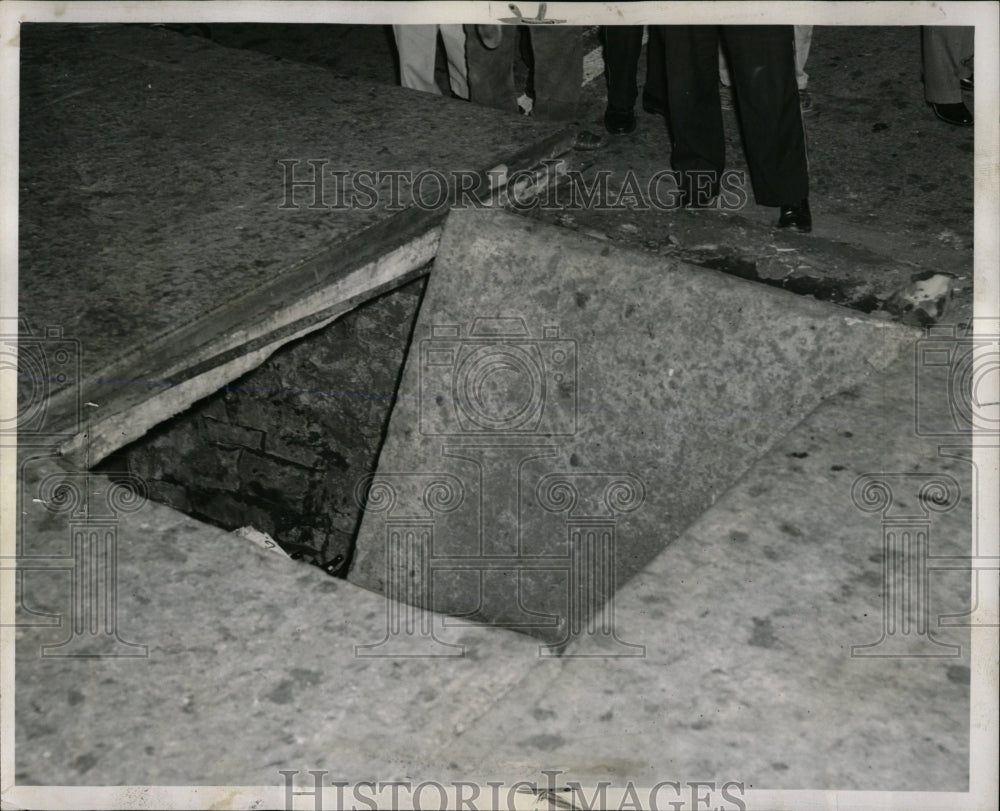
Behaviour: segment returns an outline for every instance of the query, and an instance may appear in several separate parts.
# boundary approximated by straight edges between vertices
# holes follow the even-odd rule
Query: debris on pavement
[[[925,326],[941,319],[952,296],[954,274],[932,271],[924,271],[914,275],[908,284],[891,295],[885,303],[885,310],[900,317],[902,322],[918,326]]]

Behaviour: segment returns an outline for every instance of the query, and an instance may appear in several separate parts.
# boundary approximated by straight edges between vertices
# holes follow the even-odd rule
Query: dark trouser
[[[567,121],[576,119],[582,81],[582,29],[577,26],[538,26],[527,26],[534,58],[534,101],[533,114],[536,118],[553,121]],[[513,112],[517,111],[514,83],[514,60],[517,49],[518,26],[503,26],[501,42],[495,50],[485,49],[473,25],[465,27],[470,100],[475,103]]]
[[[923,46],[923,67],[926,101],[939,104],[961,103],[963,101],[960,80],[971,75],[974,46],[974,27],[925,26],[922,30]]]
[[[728,58],[755,199],[758,204],[768,206],[798,203],[808,197],[808,166],[796,79],[792,26],[663,26],[670,129],[673,141],[671,166],[680,173],[712,171],[718,179],[725,167],[725,141],[719,91],[718,51],[720,35]]]
[[[608,26],[603,29],[605,70],[608,90],[608,107],[620,111],[633,110],[638,93],[637,82],[637,71],[642,42],[643,26]],[[649,35],[647,45],[647,73],[643,96],[654,102],[662,104],[665,97],[664,57],[661,30],[661,26],[649,26]]]

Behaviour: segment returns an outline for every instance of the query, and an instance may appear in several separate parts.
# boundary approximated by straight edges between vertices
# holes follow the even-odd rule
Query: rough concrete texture
[[[603,778],[649,785],[673,775],[704,775],[706,780],[742,780],[756,788],[824,788],[967,791],[969,746],[969,632],[962,614],[969,609],[969,571],[931,570],[927,613],[936,645],[910,631],[909,651],[943,658],[852,658],[852,647],[876,644],[883,632],[882,525],[903,513],[928,521],[932,556],[969,556],[973,469],[966,459],[968,436],[953,435],[947,455],[939,453],[940,439],[913,436],[913,370],[908,352],[885,377],[874,378],[826,402],[786,436],[684,534],[615,595],[615,626],[621,639],[645,645],[646,658],[607,658],[608,648],[599,637],[584,638],[566,653],[599,658],[562,658],[555,671],[540,661],[518,687],[518,696],[535,721],[527,733],[519,714],[500,704],[463,738],[484,740],[481,767],[562,768],[588,786]],[[869,473],[884,474],[896,503],[893,511],[862,511],[851,497],[856,479]],[[939,477],[952,477],[959,487],[940,513],[917,498],[922,484]],[[887,654],[891,640],[867,653]]]
[[[270,534],[279,544],[337,572],[346,567],[360,518],[360,505],[355,496],[355,484],[374,470],[424,283],[422,279],[364,305],[325,328],[278,351],[262,365],[120,451],[100,466],[103,471],[125,470],[144,479],[151,498],[227,529],[250,525]]]
[[[77,344],[84,376],[223,305],[393,214],[391,207],[410,202],[409,184],[401,183],[399,201],[387,193],[389,181],[379,184],[374,205],[336,208],[331,176],[320,205],[313,207],[313,188],[297,188],[286,207],[283,159],[301,162],[295,178],[312,177],[308,160],[321,160],[320,171],[371,170],[480,169],[557,130],[557,126],[512,119],[502,113],[360,80],[342,81],[324,69],[215,45],[207,40],[143,26],[71,26],[35,24],[21,28],[21,102],[19,312],[40,335],[52,325]],[[148,386],[156,381],[124,381],[123,386]],[[461,141],[443,136],[462,131]]]
[[[52,497],[55,482],[68,481],[90,499],[91,517],[110,517],[117,540],[117,636],[100,633],[75,635],[73,653],[114,655],[121,658],[51,658],[66,649],[41,649],[65,641],[75,620],[88,630],[91,614],[70,613],[70,571],[24,573],[24,600],[31,611],[64,615],[63,628],[30,627],[40,618],[21,612],[17,654],[17,783],[279,785],[278,769],[305,762],[330,765],[357,779],[389,779],[430,772],[444,778],[456,775],[447,764],[421,754],[429,745],[433,751],[489,708],[533,663],[537,646],[522,635],[460,623],[443,630],[439,617],[417,616],[417,622],[432,621],[458,658],[360,658],[355,646],[377,645],[386,634],[386,600],[140,497],[123,506],[106,476],[64,471],[54,459],[42,457],[21,462],[21,525],[26,553],[46,559],[71,553],[70,538],[81,517],[59,509],[67,503]],[[420,655],[422,646],[404,643],[394,653]]]
[[[385,594],[397,589],[433,609],[515,627],[557,644],[579,631],[597,605],[642,568],[719,497],[754,461],[823,399],[845,389],[887,364],[913,335],[908,329],[682,263],[630,252],[501,211],[453,211],[449,218],[418,320],[348,578]]]
[[[804,119],[809,145],[814,232],[809,235],[775,233],[776,210],[749,204],[737,212],[673,212],[641,207],[536,211],[531,214],[571,228],[601,234],[611,242],[757,276],[824,299],[868,307],[879,306],[919,270],[942,270],[956,275],[950,318],[957,324],[971,317],[973,224],[973,129],[950,126],[936,119],[923,99],[920,26],[815,26],[807,69],[814,112]],[[198,32],[220,43],[326,67],[338,76],[394,83],[392,38],[376,27],[345,29],[215,24]],[[598,170],[607,170],[609,195],[615,200],[630,169],[644,188],[653,174],[669,165],[669,137],[662,117],[645,113],[637,102],[638,129],[631,135],[612,138],[595,156],[586,180],[592,180]],[[602,133],[606,94],[603,77],[598,76],[583,89],[581,124]],[[737,171],[746,169],[735,112],[724,111],[728,165]],[[585,51],[599,46],[596,28],[583,29]],[[639,89],[645,81],[645,55],[639,61]],[[524,87],[524,67],[515,65],[519,89]],[[447,87],[447,76],[440,58],[439,85]],[[965,92],[962,100],[974,110],[974,93]]]
[[[918,508],[912,514],[928,518],[933,555],[969,553],[971,466],[938,453],[939,440],[913,436],[913,367],[906,355],[888,373],[827,401],[786,436],[684,534],[615,596],[618,636],[645,647],[645,658],[609,658],[603,640],[587,637],[570,646],[563,658],[537,658],[538,643],[521,634],[473,625],[435,626],[439,638],[468,644],[465,658],[357,659],[353,647],[378,642],[386,635],[386,603],[380,597],[263,551],[169,509],[148,502],[118,513],[118,632],[125,641],[148,645],[148,659],[60,659],[39,657],[39,645],[63,642],[69,629],[32,627],[29,615],[17,630],[16,781],[28,785],[284,785],[278,769],[329,769],[329,780],[535,780],[545,785],[542,769],[566,769],[560,781],[652,784],[656,780],[743,781],[746,788],[964,790],[969,776],[969,629],[941,627],[942,616],[969,608],[969,572],[932,572],[929,583],[930,628],[939,642],[961,647],[954,658],[851,658],[850,647],[878,641],[881,627],[881,514],[856,508],[850,497],[855,480],[865,473],[951,475],[961,487],[958,503],[940,512]],[[46,461],[24,463],[21,508],[25,554],[66,554],[72,517],[35,501],[43,475],[60,469]],[[26,572],[24,598],[30,609],[69,615],[69,572]],[[91,476],[94,505],[106,504],[108,479]],[[894,492],[899,502],[916,508],[916,496],[905,487]],[[398,640],[418,652],[425,639]],[[85,649],[94,650],[96,639],[84,634]],[[961,447],[967,436],[944,440]]]
[[[968,783],[968,629],[932,626],[940,640],[963,647],[956,659],[850,659],[845,647],[879,638],[881,516],[857,511],[849,495],[856,474],[875,471],[951,473],[963,488],[960,508],[930,515],[933,552],[968,549],[969,469],[913,435],[913,371],[902,362],[895,372],[828,401],[776,445],[685,533],[615,595],[618,637],[645,646],[646,659],[534,659],[537,641],[499,629],[437,627],[437,634],[476,637],[466,660],[357,660],[353,649],[385,635],[386,603],[373,594],[261,552],[195,520],[150,503],[120,519],[119,631],[124,639],[149,645],[148,660],[40,659],[38,645],[65,640],[68,628],[39,629],[37,616],[20,616],[15,706],[17,784],[115,784],[282,785],[279,768],[329,768],[331,779],[543,779],[539,769],[560,764],[622,784],[630,775],[684,780],[744,780],[755,788],[960,790]],[[353,120],[392,140],[388,158],[432,150],[446,167],[465,159],[464,146],[480,136],[519,145],[541,130],[530,121],[481,109],[455,110],[462,139],[426,137],[435,124],[408,118],[404,137],[384,128],[414,97],[393,88],[392,49],[382,27],[287,26],[281,40],[259,28],[236,44],[285,58],[253,58],[167,33],[134,28],[99,58],[82,53],[87,43],[111,42],[106,28],[78,28],[56,59],[36,36],[57,35],[58,28],[22,26],[21,313],[37,326],[61,325],[100,366],[158,318],[185,318],[173,296],[190,301],[209,275],[199,259],[212,253],[221,281],[204,299],[228,294],[233,267],[249,285],[272,276],[274,256],[311,257],[334,223],[328,213],[298,212],[293,220],[273,216],[273,162],[294,147],[307,157],[333,154],[342,129],[337,101],[359,102]],[[922,102],[917,28],[817,27],[808,71],[817,113],[808,120],[816,227],[812,236],[774,234],[773,211],[749,206],[740,213],[572,211],[563,225],[602,234],[613,251],[621,244],[689,261],[750,262],[765,276],[802,272],[842,286],[849,300],[887,291],[919,267],[947,269],[960,275],[952,321],[963,322],[971,309],[972,133],[938,122]],[[597,154],[595,166],[652,173],[670,160],[662,120],[640,112],[640,129]],[[26,554],[67,554],[71,519],[33,501],[38,471],[28,475],[18,537]],[[26,572],[24,598],[29,607],[69,614],[70,573]],[[967,573],[933,572],[930,578],[931,619],[969,608]],[[250,192],[231,155],[247,155],[261,137],[272,146],[254,154],[264,168]],[[589,123],[599,130],[605,93],[598,80],[584,89]],[[142,106],[150,91],[193,89],[179,104]],[[725,114],[733,166],[743,161],[731,114]],[[192,138],[165,137],[178,118],[194,129]],[[235,126],[222,126],[215,110],[234,113]],[[287,124],[309,116],[309,133]],[[232,210],[249,194],[258,202]]]

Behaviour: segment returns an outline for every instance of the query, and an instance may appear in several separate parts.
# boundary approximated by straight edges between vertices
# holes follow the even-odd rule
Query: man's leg
[[[793,33],[791,26],[723,26],[723,35],[729,57],[746,147],[746,156],[757,203],[766,206],[782,206],[799,203],[808,197],[808,169],[804,133],[795,78]]]
[[[647,44],[647,64],[646,79],[643,91],[643,106],[646,111],[665,114],[666,96],[665,60],[662,30],[662,26],[647,26],[648,35]]]
[[[638,93],[636,76],[642,44],[643,26],[608,26],[603,28],[605,72],[607,83],[607,105],[609,109],[622,112],[633,110]]]
[[[532,48],[534,55],[534,89],[535,93],[533,117],[549,121],[571,121],[576,119],[583,77],[582,28],[578,26],[529,26]]]
[[[469,96],[468,79],[468,71],[466,61],[465,32],[462,24],[447,24],[439,26],[447,57],[448,63],[450,87],[455,96],[467,100]]]
[[[719,34],[717,26],[663,26],[661,30],[665,59],[668,117],[672,138],[671,167],[682,173],[681,183],[690,203],[708,203],[706,199],[699,199],[694,193],[697,189],[716,191],[725,162],[725,144],[719,94],[718,50]]]
[[[438,25],[394,25],[393,30],[400,61],[400,84],[404,87],[434,94],[442,95],[435,81],[435,67]]]
[[[796,25],[794,30],[795,64],[797,86],[800,91],[806,89],[808,85],[808,75],[805,70],[811,45],[813,26],[806,26]]]
[[[499,26],[500,40],[495,49],[487,48],[483,43],[474,25],[466,25],[465,29],[466,33],[466,54],[468,73],[469,99],[474,103],[516,113],[518,109],[514,92],[513,60],[516,43],[517,28],[513,26]]]
[[[923,65],[926,101],[935,104],[955,104],[963,102],[960,80],[972,74],[971,58],[974,50],[974,27],[924,26],[923,31]]]

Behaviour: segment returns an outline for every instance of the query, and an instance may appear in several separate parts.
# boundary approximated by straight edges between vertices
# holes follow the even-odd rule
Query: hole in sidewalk
[[[144,480],[151,499],[231,532],[248,526],[271,537],[289,556],[317,565],[336,577],[346,576],[362,514],[354,494],[357,482],[375,470],[425,286],[425,276],[365,303],[328,326],[279,349],[260,366],[108,457],[94,468],[110,476],[127,472]]]
[[[252,527],[258,540],[269,536],[288,556],[319,566],[332,576],[345,577],[351,563],[363,512],[355,497],[356,483],[375,471],[425,286],[426,276],[363,304],[330,325],[279,349],[265,363],[108,457],[95,468],[111,476],[126,472],[145,481],[149,498],[230,532]],[[808,278],[781,280],[760,278],[754,263],[739,256],[699,257],[697,264],[733,275],[870,312],[878,306],[876,299],[850,301],[848,285]]]

